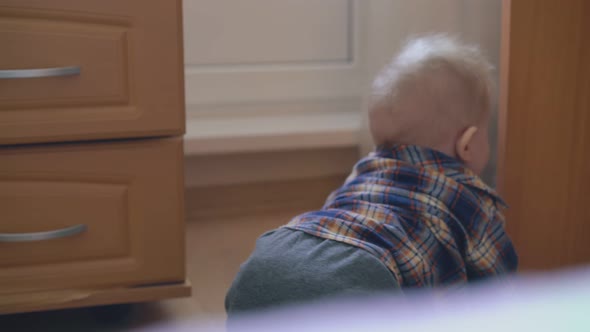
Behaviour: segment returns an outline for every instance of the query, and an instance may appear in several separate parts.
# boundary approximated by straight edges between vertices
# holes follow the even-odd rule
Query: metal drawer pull
[[[23,233],[0,233],[0,243],[5,242],[21,242],[40,241],[56,239],[74,236],[82,233],[87,230],[87,226],[82,224],[72,226],[56,230],[43,232]]]
[[[69,66],[67,67],[46,68],[34,69],[20,69],[4,70],[0,70],[0,79],[8,79],[31,78],[49,77],[68,76],[79,75],[82,69],[78,66]]]

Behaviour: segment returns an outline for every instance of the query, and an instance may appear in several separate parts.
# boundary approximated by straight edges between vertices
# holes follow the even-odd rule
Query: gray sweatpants
[[[255,250],[242,266],[226,296],[225,305],[228,316],[238,312],[320,299],[330,296],[343,295],[366,294],[382,291],[392,291],[400,288],[394,277],[384,264],[375,257],[364,250],[336,241],[323,239],[298,231],[281,228],[262,235],[257,241]]]

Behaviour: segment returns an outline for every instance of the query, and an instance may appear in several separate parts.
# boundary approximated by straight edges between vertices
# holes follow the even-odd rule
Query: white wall
[[[335,110],[342,101],[360,104],[364,69],[362,55],[357,43],[361,33],[358,22],[364,15],[359,0],[330,0],[312,1],[290,0],[184,0],[185,68],[187,110],[191,116],[214,116],[220,113],[243,115],[257,109],[263,110],[274,109],[279,112],[283,109],[294,109],[305,113],[305,104],[323,105],[326,110]],[[298,108],[292,106],[300,102],[303,106]]]
[[[185,68],[187,111],[189,119],[197,119],[259,116],[272,113],[305,113],[354,111],[363,113],[370,80],[375,74],[396,52],[405,39],[412,35],[430,32],[448,32],[480,45],[494,64],[498,65],[500,30],[501,0],[238,0],[184,0]],[[359,145],[364,153],[372,148],[365,120],[359,135]],[[488,181],[493,183],[493,166],[485,176]]]

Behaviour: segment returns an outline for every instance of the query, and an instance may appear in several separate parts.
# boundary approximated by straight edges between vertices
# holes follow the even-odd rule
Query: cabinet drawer
[[[184,111],[181,13],[179,1],[77,1],[7,0],[0,3],[0,41],[3,51],[0,61],[0,144],[70,141],[72,140],[181,134],[184,130]]]
[[[51,145],[0,149],[0,293],[65,288],[89,288],[107,285],[130,285],[184,280],[184,231],[183,206],[182,142],[179,138],[158,140],[140,140],[127,142]]]

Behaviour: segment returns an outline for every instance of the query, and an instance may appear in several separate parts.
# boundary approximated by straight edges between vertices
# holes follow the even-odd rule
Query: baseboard
[[[298,179],[266,181],[262,182],[215,186],[206,186],[187,188],[185,197],[186,205],[186,216],[188,221],[206,222],[212,220],[249,215],[261,214],[279,211],[288,211],[294,214],[302,212],[321,208],[329,193],[340,186],[346,178],[346,174]]]
[[[218,186],[275,181],[283,181],[346,175],[350,172],[354,164],[358,161],[359,151],[357,147],[306,149],[299,150],[281,151],[250,152],[206,155],[185,156],[185,188]]]

